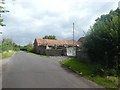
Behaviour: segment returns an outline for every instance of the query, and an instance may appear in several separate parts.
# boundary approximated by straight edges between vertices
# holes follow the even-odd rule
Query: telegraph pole
[[[73,23],[73,48],[74,46],[74,21]]]
[[[118,3],[118,7],[120,10],[120,0]]]
[[[74,21],[73,23],[73,57],[74,55]]]

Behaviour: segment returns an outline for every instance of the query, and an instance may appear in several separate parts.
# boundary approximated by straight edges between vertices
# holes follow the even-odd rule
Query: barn
[[[42,55],[53,56],[76,56],[76,48],[79,47],[80,43],[76,41],[68,40],[53,40],[47,39],[35,38],[34,43],[34,52]]]

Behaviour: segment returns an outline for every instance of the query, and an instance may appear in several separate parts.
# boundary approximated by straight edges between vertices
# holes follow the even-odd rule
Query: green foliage
[[[14,44],[11,38],[5,38],[2,40],[1,49],[2,47],[2,51],[7,51],[11,50],[18,51],[20,50],[20,48],[15,42]]]
[[[4,44],[3,42],[2,47],[2,51],[6,51],[13,50],[13,46],[8,44]]]
[[[120,9],[116,9],[115,11],[110,11],[110,13],[106,15],[102,15],[100,18],[96,19],[96,23],[91,27],[89,31],[86,35],[85,37],[85,41],[83,45],[84,47],[84,51],[86,51],[89,56],[91,60],[91,62],[100,63],[102,66],[112,68],[114,67],[115,69],[116,67],[120,61]]]
[[[22,46],[20,46],[20,50],[25,51],[27,51],[26,47]]]
[[[42,38],[44,39],[52,39],[56,40],[56,36],[52,35],[47,35]]]
[[[12,43],[13,49],[15,51],[19,51],[20,50],[20,46],[15,43]]]
[[[11,38],[3,38],[2,42],[3,44],[12,45],[12,43],[13,43]]]
[[[3,26],[3,21],[1,13],[0,16],[0,26]],[[0,8],[0,14],[2,11],[3,7],[1,5]]]
[[[33,45],[31,44],[29,44],[25,46],[24,45],[23,49],[29,52],[32,52],[33,50]]]
[[[1,1],[0,2],[0,26],[5,26],[3,23],[2,13],[3,13],[7,12],[5,11],[3,6],[2,5],[4,4],[4,0],[3,0]]]

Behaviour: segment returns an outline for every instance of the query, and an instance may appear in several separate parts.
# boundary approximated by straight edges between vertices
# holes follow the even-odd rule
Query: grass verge
[[[69,59],[61,61],[60,62],[60,63],[73,71],[82,76],[97,83],[97,84],[101,85],[106,88],[117,88],[117,84],[115,83],[117,79],[117,77],[115,77],[111,76],[111,78],[109,77],[102,77],[98,75],[93,75],[94,70],[95,72],[96,66],[94,65],[92,65],[81,62],[73,58],[69,58]]]
[[[15,51],[9,51],[11,52],[7,51],[9,52],[6,51],[1,53],[0,52],[1,58],[0,57],[1,60],[4,59],[11,57],[15,54]]]

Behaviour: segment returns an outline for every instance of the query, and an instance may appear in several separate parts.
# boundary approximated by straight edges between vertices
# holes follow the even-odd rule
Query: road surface
[[[9,61],[4,67],[2,71],[2,88],[100,88],[102,87],[94,83],[81,77],[69,70],[67,70],[60,65],[58,61],[61,60],[65,59],[65,57],[47,57],[35,55],[29,53],[23,52],[17,52]]]

